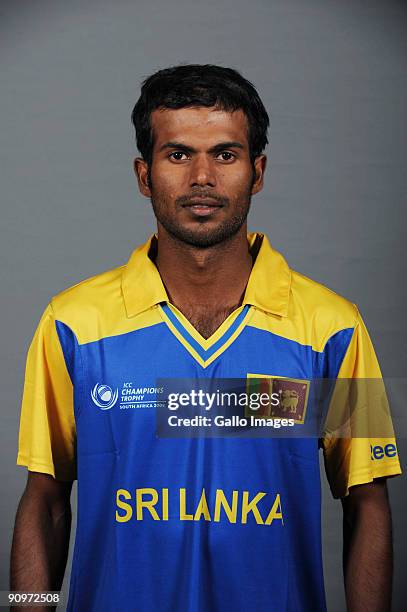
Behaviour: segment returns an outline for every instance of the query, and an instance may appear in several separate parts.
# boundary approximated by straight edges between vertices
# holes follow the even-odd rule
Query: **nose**
[[[191,168],[190,177],[190,187],[199,186],[199,187],[206,186],[215,187],[216,183],[215,169],[213,166],[213,162],[204,155],[197,155],[190,167]]]

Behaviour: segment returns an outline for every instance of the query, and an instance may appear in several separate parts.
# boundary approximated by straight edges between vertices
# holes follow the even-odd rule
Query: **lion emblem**
[[[281,394],[280,404],[283,412],[290,411],[290,413],[295,413],[296,411],[299,399],[299,395],[297,391],[293,390],[283,390]]]

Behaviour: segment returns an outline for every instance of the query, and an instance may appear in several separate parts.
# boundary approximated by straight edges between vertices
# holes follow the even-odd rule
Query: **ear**
[[[254,182],[252,186],[251,195],[258,193],[263,187],[264,179],[264,175],[266,167],[267,161],[267,155],[261,154],[255,158],[254,164],[255,174],[255,178]]]
[[[142,158],[134,158],[134,171],[136,175],[140,192],[143,195],[150,198],[151,196],[151,192],[150,187],[148,181],[148,165],[146,161]]]

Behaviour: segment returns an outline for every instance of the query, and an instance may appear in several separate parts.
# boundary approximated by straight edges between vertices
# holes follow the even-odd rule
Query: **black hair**
[[[151,124],[151,113],[155,110],[161,108],[176,109],[195,106],[212,107],[231,112],[240,109],[244,112],[247,118],[249,132],[248,137],[251,162],[261,154],[268,142],[267,131],[269,124],[269,118],[266,110],[253,84],[246,79],[235,69],[208,64],[184,64],[160,70],[142,81],[141,94],[132,112],[131,119],[135,129],[137,146],[144,160],[151,166],[154,137]]]

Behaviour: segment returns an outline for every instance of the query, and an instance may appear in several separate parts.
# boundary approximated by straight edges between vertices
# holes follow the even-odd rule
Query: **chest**
[[[198,305],[177,305],[178,309],[202,337],[206,339],[210,338],[222,324],[232,312],[238,308],[238,304],[227,307],[223,305],[218,306]]]
[[[96,419],[107,410],[121,421],[131,412],[147,415],[158,400],[157,389],[162,387],[162,379],[174,381],[181,379],[246,379],[257,376],[277,376],[295,379],[309,379],[312,375],[315,359],[311,348],[284,339],[257,327],[253,311],[244,307],[233,320],[227,320],[209,340],[201,339],[190,323],[187,329],[182,318],[167,306],[162,306],[161,322],[128,333],[110,337],[80,346],[73,365],[74,374],[75,406],[80,413]],[[216,317],[211,322],[220,322]]]

